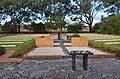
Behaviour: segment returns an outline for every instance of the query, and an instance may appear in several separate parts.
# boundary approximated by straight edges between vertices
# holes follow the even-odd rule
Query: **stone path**
[[[8,58],[16,51],[12,50],[7,50],[6,53],[0,56],[0,63],[20,63],[20,62],[24,60],[20,58]]]
[[[71,66],[71,58],[67,58],[65,59],[60,59],[54,60],[56,59],[34,60],[25,60],[21,63],[17,65],[18,64],[0,64],[0,79],[120,79],[120,61],[119,59],[111,58],[105,58],[93,59],[89,59],[88,67],[88,71],[84,71],[82,67],[82,59],[77,59],[77,69],[76,71],[72,71]]]

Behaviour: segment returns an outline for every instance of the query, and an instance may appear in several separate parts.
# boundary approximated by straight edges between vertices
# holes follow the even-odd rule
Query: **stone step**
[[[65,43],[71,43],[71,41],[69,40],[54,40],[54,43],[62,42]]]
[[[66,47],[71,47],[71,43],[64,43],[62,44]],[[61,47],[60,43],[54,43],[54,47]]]

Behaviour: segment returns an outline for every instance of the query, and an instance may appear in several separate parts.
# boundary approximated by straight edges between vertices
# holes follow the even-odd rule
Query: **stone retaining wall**
[[[42,37],[44,38],[40,37],[37,37],[36,40],[36,46],[39,47],[53,47],[54,42],[53,44],[54,41],[53,38],[51,38],[47,36],[48,37]]]
[[[88,46],[88,38],[86,37],[72,37],[71,42],[72,47],[84,46]]]

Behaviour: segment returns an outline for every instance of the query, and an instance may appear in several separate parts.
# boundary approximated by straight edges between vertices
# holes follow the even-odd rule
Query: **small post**
[[[60,32],[58,32],[58,40],[60,40],[61,39]]]
[[[87,71],[88,63],[88,54],[84,54],[86,55],[83,55],[83,69]]]
[[[76,55],[72,55],[72,70],[75,71],[76,69]]]

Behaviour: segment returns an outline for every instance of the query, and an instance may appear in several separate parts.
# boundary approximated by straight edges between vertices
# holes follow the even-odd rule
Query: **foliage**
[[[13,22],[6,22],[4,26],[2,28],[1,26],[1,31],[11,33],[16,33],[17,31],[17,25],[13,24],[11,23]]]
[[[47,16],[46,15],[47,23],[45,23],[49,25],[47,25],[48,29],[52,30],[51,29],[51,28],[54,29],[55,29],[59,28],[61,32],[63,27],[64,29],[65,27],[65,23],[66,25],[65,19],[65,17],[69,12],[68,8],[69,10],[69,5],[71,1],[69,0],[51,0],[51,3],[50,1],[48,7],[50,7],[46,9],[45,12],[45,13]]]
[[[109,13],[108,14],[112,13],[113,14],[119,14],[120,12],[119,13],[120,9],[120,1],[118,0],[103,0],[103,1],[105,8],[107,8],[105,12]]]
[[[19,57],[23,55],[29,51],[29,50],[35,46],[35,40],[33,39],[31,40],[25,41],[25,42],[17,46],[15,52],[11,55],[14,57]]]
[[[7,18],[11,18],[13,24],[16,24],[18,30],[16,31],[19,32],[20,32],[20,26],[21,26],[25,23],[32,23],[38,20],[40,20],[50,22],[54,23],[53,29],[54,28],[60,28],[62,32],[62,28],[64,28],[66,24],[65,19],[66,16],[78,15],[80,15],[76,17],[71,20],[76,20],[76,18],[80,19],[80,20],[88,25],[89,25],[90,29],[90,33],[92,27],[93,19],[96,15],[102,8],[102,0],[73,0],[74,3],[71,2],[71,0],[16,0],[3,0],[1,1],[0,2],[0,20],[5,20]],[[50,28],[51,30],[51,26],[47,28],[49,29]],[[84,17],[85,19],[82,18]],[[54,27],[55,26],[57,27]]]
[[[93,26],[92,30],[93,32],[98,33],[99,33],[99,28],[100,30],[101,23],[97,23]]]
[[[72,35],[72,37],[79,37],[81,36],[77,34],[73,34],[75,35]]]
[[[43,12],[45,9],[47,5],[47,2],[49,1],[45,0],[41,0],[43,1],[37,0],[38,1],[30,0],[4,0],[0,1],[0,19],[3,20],[8,19],[6,18],[11,18],[13,24],[17,23],[16,24],[18,29],[18,32],[20,32],[20,26],[24,25],[23,24],[23,23],[27,23],[32,22],[38,19],[41,19],[39,15],[38,17],[38,13],[42,15],[40,16],[43,16]]]
[[[37,33],[42,32],[46,32],[46,29],[44,24],[42,23],[37,23],[39,24],[33,23],[31,25],[33,29],[33,32]]]
[[[77,4],[76,7],[72,13],[75,14],[79,15],[75,17],[72,17],[74,21],[78,19],[79,19],[83,22],[89,26],[90,32],[92,31],[92,27],[93,19],[100,10],[103,10],[103,5],[102,0],[74,0],[76,3]]]
[[[77,22],[79,23],[73,23],[75,24],[68,25],[67,30],[69,32],[81,32],[82,31],[83,23],[81,22]]]
[[[70,35],[66,37],[68,38],[66,39],[71,40],[72,37],[82,37],[78,34],[73,34],[75,35]]]
[[[100,27],[98,31],[97,29],[97,32],[105,34],[114,34],[119,35],[120,33],[120,14],[116,15],[112,15],[106,18],[106,20],[100,24]]]
[[[5,48],[4,47],[0,47],[0,55],[4,54],[5,52]]]

